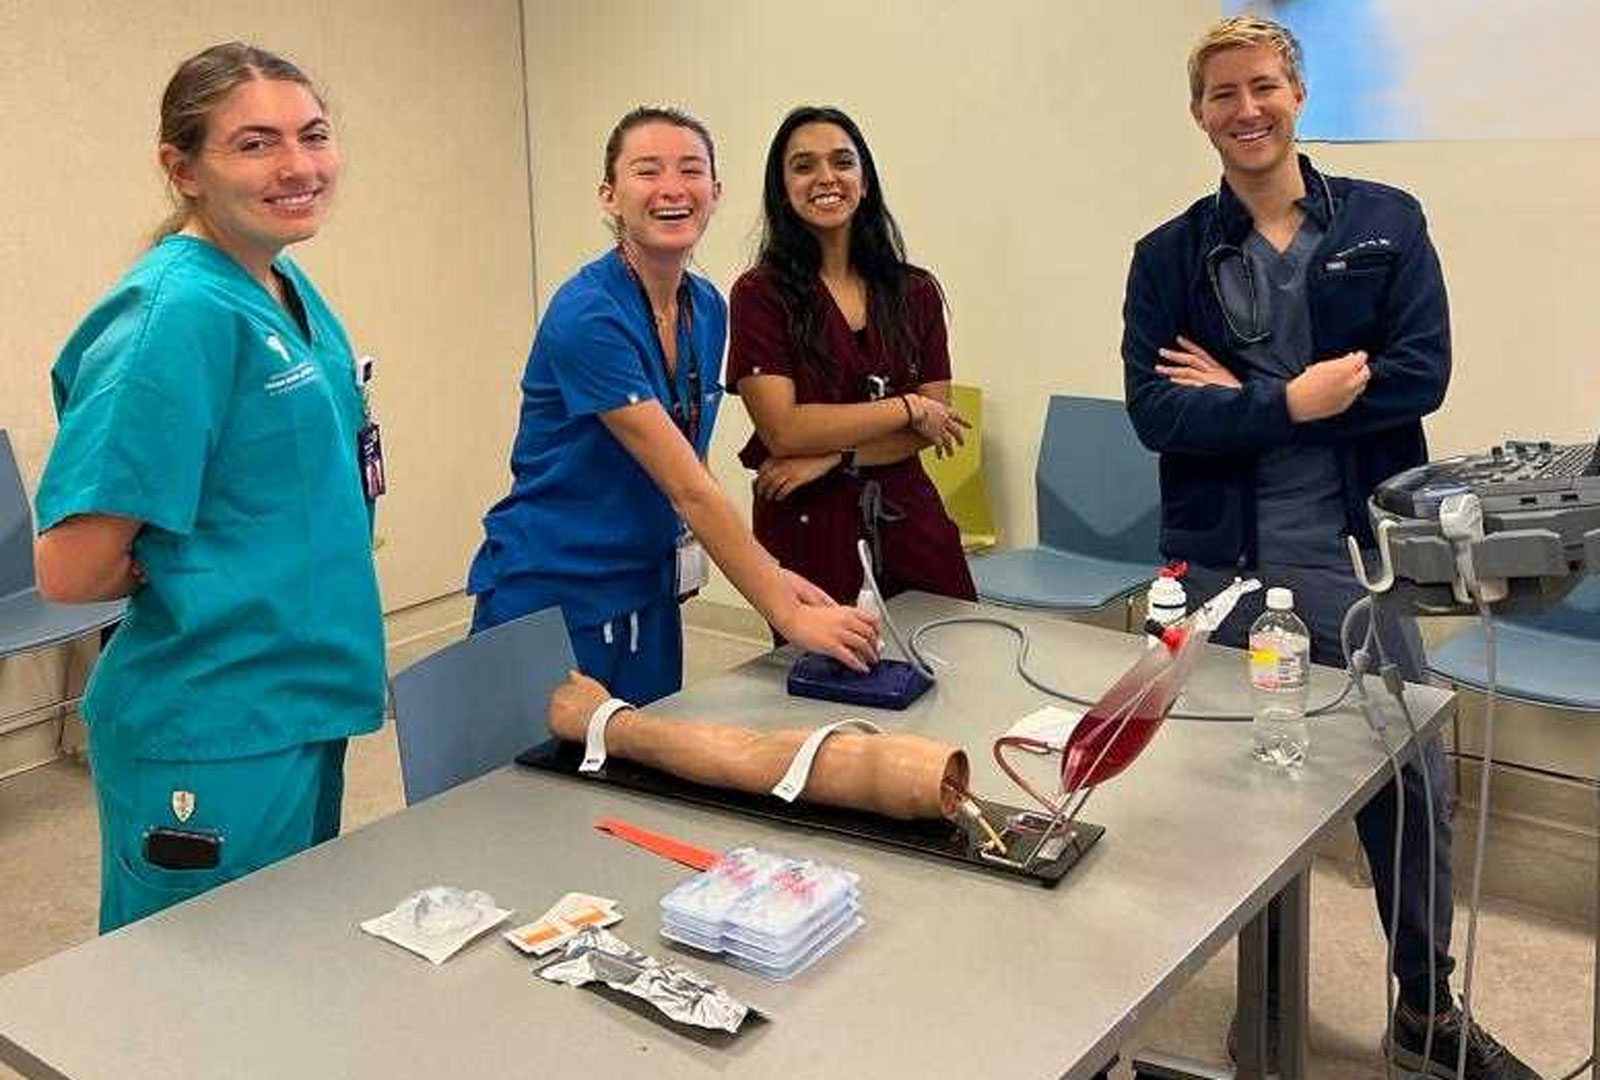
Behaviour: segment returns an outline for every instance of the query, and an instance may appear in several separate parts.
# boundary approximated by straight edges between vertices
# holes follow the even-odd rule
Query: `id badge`
[[[372,501],[386,492],[383,456],[379,425],[369,421],[359,431],[357,436],[358,462],[364,495],[367,501]]]
[[[689,531],[685,530],[679,534],[676,549],[676,596],[681,603],[697,594],[699,590],[707,585],[709,580],[709,560],[700,542]]]

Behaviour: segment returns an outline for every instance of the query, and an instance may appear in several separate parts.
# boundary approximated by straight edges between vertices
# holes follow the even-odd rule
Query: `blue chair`
[[[550,608],[494,627],[453,644],[414,663],[392,678],[397,742],[407,805],[412,805],[513,761],[517,755],[548,738],[546,711],[549,698],[576,665],[560,609]]]
[[[1159,553],[1160,496],[1155,457],[1138,442],[1122,401],[1057,395],[1050,399],[1035,477],[1038,532],[1037,547],[1001,551],[973,559],[970,564],[980,599],[1016,607],[1082,611],[1103,607],[1146,587],[1163,561]]]
[[[1600,610],[1600,576],[1591,576],[1577,585],[1562,600],[1544,612],[1528,615],[1495,616],[1496,690],[1503,697],[1535,705],[1575,711],[1600,711]],[[1487,666],[1483,626],[1476,622],[1429,652],[1428,668],[1431,675],[1457,686],[1483,691],[1487,689]]]
[[[0,659],[26,652],[62,645],[80,636],[103,629],[121,620],[126,606],[124,601],[67,605],[50,602],[39,595],[33,561],[34,530],[31,509],[7,432],[0,428]]]

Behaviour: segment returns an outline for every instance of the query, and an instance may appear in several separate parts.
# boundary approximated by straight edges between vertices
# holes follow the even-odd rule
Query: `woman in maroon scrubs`
[[[855,123],[838,109],[806,106],[793,110],[780,125],[767,154],[764,185],[765,230],[757,263],[731,290],[728,384],[741,396],[757,430],[740,457],[756,474],[755,534],[783,565],[805,576],[843,603],[853,602],[863,581],[855,541],[867,538],[884,594],[915,589],[967,599],[976,598],[960,539],[917,455],[931,444],[939,454],[953,449],[968,424],[948,408],[950,371],[941,289],[931,274],[905,262],[902,237],[885,203],[871,152]]]

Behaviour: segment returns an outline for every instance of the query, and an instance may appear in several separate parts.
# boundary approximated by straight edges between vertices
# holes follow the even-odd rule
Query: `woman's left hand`
[[[825,475],[838,465],[841,459],[837,452],[824,454],[787,457],[768,457],[759,468],[755,481],[755,494],[758,499],[782,501],[799,488]]]

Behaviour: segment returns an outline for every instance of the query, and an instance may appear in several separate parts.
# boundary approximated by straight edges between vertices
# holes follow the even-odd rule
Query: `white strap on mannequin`
[[[606,760],[605,730],[611,718],[621,710],[634,708],[633,704],[617,698],[611,698],[599,705],[591,715],[587,729],[585,758],[579,767],[579,773],[593,773],[602,768]]]
[[[787,802],[793,802],[802,792],[807,784],[814,759],[824,741],[838,729],[848,727],[874,734],[882,731],[877,725],[865,719],[850,718],[815,729],[798,748],[787,772],[772,790],[772,794]]]

